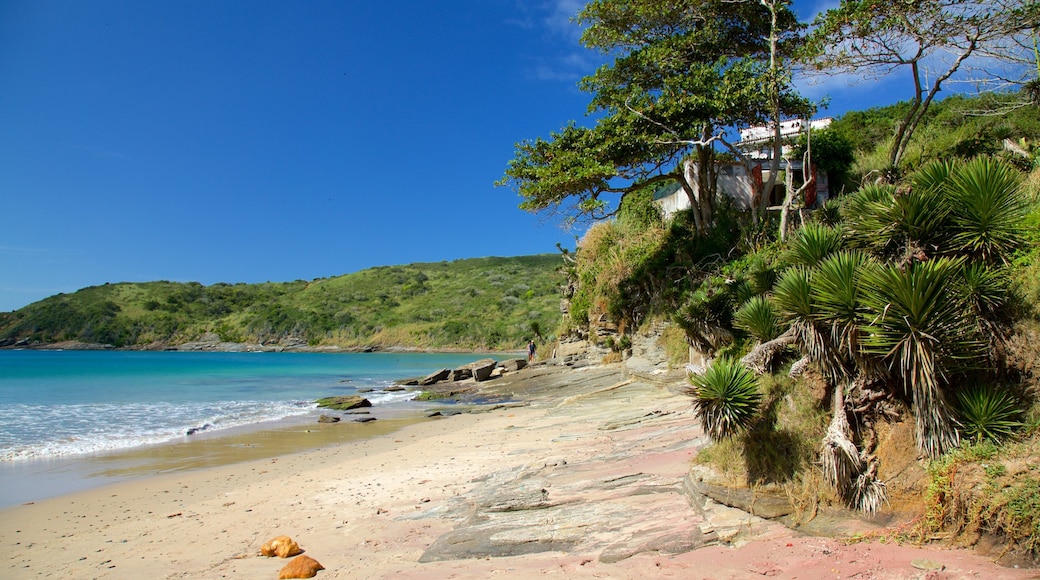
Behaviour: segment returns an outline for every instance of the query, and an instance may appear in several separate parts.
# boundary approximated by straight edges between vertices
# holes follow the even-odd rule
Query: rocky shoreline
[[[772,513],[754,488],[742,497],[727,497],[691,466],[692,459],[707,440],[697,425],[689,398],[681,393],[686,374],[650,364],[591,364],[588,360],[570,366],[540,363],[479,382],[472,378],[426,385],[455,392],[448,403],[430,402],[428,419],[380,437],[270,459],[151,477],[5,510],[0,515],[0,542],[12,555],[0,564],[0,576],[125,578],[145,576],[176,578],[274,578],[282,564],[257,555],[264,540],[287,534],[324,567],[317,578],[525,578],[543,574],[616,578],[671,577],[725,579],[769,577],[946,578],[1028,578],[1035,572],[1002,568],[974,551],[924,548],[872,541],[848,544],[838,539],[806,535],[807,531],[841,537],[874,533],[886,522],[845,517],[818,529],[786,527],[781,512]],[[346,422],[314,428],[336,429],[369,427]],[[448,407],[464,412],[433,414]]]

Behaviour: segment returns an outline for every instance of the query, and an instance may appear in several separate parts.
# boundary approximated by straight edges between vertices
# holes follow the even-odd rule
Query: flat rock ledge
[[[523,465],[506,468],[471,482],[474,489],[444,505],[402,519],[445,518],[459,522],[456,528],[438,537],[421,556],[420,562],[515,556],[542,552],[597,553],[599,562],[614,563],[644,552],[675,554],[718,543],[719,535],[712,529],[703,527],[704,517],[686,498],[682,484],[686,463],[681,459],[692,455],[705,441],[698,428],[687,400],[666,394],[650,411],[631,407],[632,398],[663,391],[657,386],[631,381],[616,382],[617,375],[590,374],[579,393],[562,401],[554,401],[548,417],[559,422],[593,422],[573,435],[561,435],[552,441],[559,455]],[[547,380],[541,388],[552,389]],[[535,400],[535,406],[550,403]]]

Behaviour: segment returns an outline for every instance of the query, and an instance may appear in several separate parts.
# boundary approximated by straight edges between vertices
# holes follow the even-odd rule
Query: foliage
[[[713,440],[718,441],[729,437],[748,428],[758,410],[762,397],[755,375],[738,361],[730,358],[719,358],[714,361],[702,375],[695,375],[690,378],[691,386],[689,390],[694,399],[697,414],[703,429]]]
[[[725,130],[808,110],[808,104],[796,94],[781,64],[795,42],[799,25],[785,2],[729,2],[722,0],[699,0],[679,3],[654,0],[593,0],[581,11],[577,20],[586,27],[581,40],[586,47],[610,55],[614,60],[580,82],[581,89],[593,95],[590,110],[598,116],[588,128],[571,123],[549,137],[520,142],[500,184],[512,186],[523,198],[521,208],[531,211],[558,210],[566,203],[573,216],[606,217],[617,209],[601,196],[614,194],[622,196],[664,182],[681,183],[691,199],[696,234],[707,234],[715,220],[715,184],[710,171],[696,169],[710,167],[716,157],[714,143],[726,144]]]
[[[792,158],[801,159],[811,143],[811,151],[812,163],[818,168],[827,172],[830,184],[829,188],[833,195],[847,188],[854,189],[855,184],[849,182],[849,172],[855,159],[852,140],[844,133],[828,127],[821,130],[812,130],[811,136],[807,133],[800,134],[795,143],[792,153]]]
[[[747,332],[760,342],[765,342],[776,338],[780,332],[780,325],[770,303],[764,296],[758,295],[747,300],[733,315],[734,326]]]
[[[1021,403],[1005,389],[998,386],[986,385],[988,386],[977,385],[957,391],[956,397],[960,428],[968,440],[977,443],[987,440],[998,443],[1011,437],[1025,425],[1021,422],[1022,412]]]
[[[1011,93],[991,93],[968,98],[962,95],[952,95],[933,103],[909,141],[901,167],[904,172],[912,171],[936,159],[953,159],[968,160],[978,156],[995,157],[1025,170],[1032,169],[1033,159],[1008,152],[1004,141],[1034,143],[1040,138],[1040,118],[1035,107],[1021,107],[1019,94]],[[845,113],[834,120],[826,130],[839,134],[850,143],[855,155],[847,181],[850,187],[861,180],[871,181],[888,168],[888,158],[896,125],[910,108],[910,102],[904,101],[892,105]]]
[[[374,268],[338,277],[283,283],[204,285],[167,282],[109,284],[53,296],[12,313],[0,329],[0,339],[48,342],[74,340],[132,346],[153,343],[176,344],[201,337],[206,332],[215,332],[222,340],[272,342],[292,339],[313,345],[368,346],[399,345],[432,348],[518,348],[534,328],[556,328],[559,318],[560,257],[556,254],[513,258],[487,258]]]
[[[835,70],[876,77],[907,70],[912,81],[909,105],[895,125],[886,167],[898,168],[910,140],[946,81],[960,69],[976,61],[1006,60],[1017,56],[1038,19],[1038,9],[1035,3],[1022,0],[927,0],[909,3],[881,3],[870,0],[842,0],[838,7],[822,12],[814,21],[814,30],[807,43],[806,60],[811,66],[824,71]],[[1026,68],[1024,80],[1031,79],[1034,73]],[[947,59],[938,58],[943,52],[951,56]]]
[[[1008,548],[1018,548],[1026,555],[1036,557],[1040,552],[1040,474],[1037,470],[1036,438],[1012,444],[1005,444],[999,447],[988,441],[964,446],[928,465],[929,484],[926,494],[926,511],[919,534],[923,537],[929,537],[941,532],[970,536],[985,533],[1002,538]]]
[[[810,222],[797,230],[790,240],[783,258],[789,265],[811,267],[815,266],[828,256],[841,248],[843,243],[843,236],[840,230],[824,225]]]
[[[957,445],[958,435],[947,391],[951,380],[999,353],[1009,302],[1009,278],[1004,266],[1013,256],[1024,225],[1026,203],[1016,172],[1007,164],[981,159],[964,163],[933,162],[912,175],[905,185],[868,185],[842,203],[844,243],[852,249],[837,251],[839,235],[821,226],[807,223],[793,238],[784,255],[793,266],[782,274],[770,297],[777,312],[796,338],[804,354],[837,384],[857,377],[886,380],[911,402],[917,429],[917,443],[932,458]]]

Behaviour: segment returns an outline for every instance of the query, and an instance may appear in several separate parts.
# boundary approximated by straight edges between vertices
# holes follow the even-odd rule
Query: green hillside
[[[153,282],[105,284],[47,298],[11,313],[0,314],[0,345],[25,340],[46,343],[69,341],[110,344],[118,347],[149,346],[155,348],[194,340],[211,331],[227,342],[268,342],[296,339],[313,346],[408,346],[424,348],[468,348],[495,349],[520,347],[526,337],[555,329],[559,322],[560,256],[549,254],[506,258],[493,257],[373,268],[332,278],[280,283],[202,285],[198,283]]]

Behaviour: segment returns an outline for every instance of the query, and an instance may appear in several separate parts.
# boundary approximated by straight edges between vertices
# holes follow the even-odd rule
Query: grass
[[[1036,558],[1040,553],[1040,453],[1037,449],[1038,439],[1035,435],[1015,443],[998,446],[988,442],[964,446],[931,463],[928,469],[929,485],[926,494],[926,511],[918,532],[919,539],[948,535],[970,542],[984,533],[1000,537],[1009,548],[1016,548]]]

